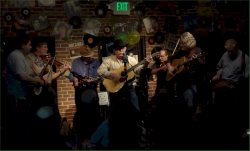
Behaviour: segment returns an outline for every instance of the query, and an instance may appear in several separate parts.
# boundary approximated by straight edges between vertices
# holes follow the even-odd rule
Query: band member
[[[75,89],[75,97],[76,111],[73,122],[80,144],[85,149],[91,147],[90,139],[92,134],[93,134],[97,127],[100,119],[99,114],[99,106],[98,101],[99,101],[97,93],[97,89],[99,77],[97,71],[100,64],[98,60],[94,58],[94,53],[91,49],[86,46],[82,46],[76,50],[81,53],[81,57],[74,60],[73,59],[71,73],[69,76],[70,81],[73,82]]]
[[[134,73],[134,72],[138,73],[140,67],[136,68],[136,70],[129,73],[125,72],[138,63],[138,61],[132,57],[126,55],[127,51],[127,43],[123,42],[123,41],[119,39],[114,41],[114,55],[108,56],[102,63],[98,69],[98,74],[104,78],[104,85],[108,91],[111,89],[112,92],[109,93],[110,99],[110,115],[109,119],[110,135],[110,144],[111,148],[121,149],[134,148],[138,147],[138,133],[136,125],[136,121],[138,120],[138,116],[140,111],[138,100],[133,84],[134,77],[129,75]],[[107,86],[105,86],[105,80],[109,81]],[[108,89],[109,84],[113,86]]]
[[[204,56],[201,49],[198,47],[196,47],[196,40],[192,34],[188,32],[184,32],[180,37],[180,42],[179,44],[180,50],[171,56],[166,65],[167,65],[168,69],[167,82],[168,80],[171,84],[171,80],[174,84],[173,84],[175,92],[175,97],[181,97],[185,100],[184,101],[189,108],[196,108],[198,104],[203,102],[195,100],[198,93],[202,93],[199,91],[202,90],[203,79],[206,74],[204,66],[205,65],[205,61]]]
[[[235,82],[235,84],[240,84],[241,77],[242,78],[248,78],[249,74],[248,62],[248,58],[247,54],[246,54],[238,48],[237,43],[238,42],[234,39],[228,39],[225,43],[225,49],[227,50],[222,56],[220,60],[217,65],[217,72],[215,76],[214,76],[212,80],[215,81],[221,79],[229,80]],[[229,65],[230,63],[230,67]]]
[[[158,49],[159,53],[159,58],[156,59],[154,64],[151,67],[151,74],[155,74],[157,75],[157,79],[156,86],[155,94],[154,98],[157,99],[157,95],[158,96],[166,91],[167,82],[166,80],[166,76],[168,71],[167,70],[167,65],[168,54],[167,50],[161,48],[161,47],[157,47],[154,49]]]
[[[162,100],[165,105],[161,107],[161,112],[159,113],[161,116],[160,122],[164,120],[169,124],[165,124],[160,125],[160,131],[158,132],[159,138],[159,146],[164,147],[167,145],[176,145],[181,146],[190,141],[194,141],[192,138],[194,134],[192,132],[190,128],[192,121],[197,120],[198,116],[201,112],[200,107],[205,104],[206,97],[203,90],[205,85],[204,77],[205,75],[204,58],[201,54],[201,49],[196,46],[196,40],[192,34],[188,32],[186,32],[180,35],[179,49],[180,48],[177,52],[173,52],[173,55],[169,56],[166,64],[168,73],[166,75],[166,83],[167,91]]]
[[[226,145],[234,144],[240,140],[241,140],[243,132],[248,128],[249,117],[248,110],[249,102],[248,104],[249,98],[248,93],[249,85],[248,87],[249,81],[249,57],[243,51],[239,49],[237,41],[233,38],[231,38],[226,40],[224,47],[225,47],[226,51],[222,56],[217,65],[217,73],[212,79],[214,83],[214,87],[215,95],[214,99],[215,111],[215,116],[214,118],[218,124],[218,128],[217,129],[219,133],[217,137],[219,141],[225,141]]]
[[[26,59],[27,54],[29,53],[32,47],[31,44],[31,39],[26,37],[20,37],[20,46],[18,43],[19,48],[10,53],[7,59],[6,76],[7,87],[8,99],[10,107],[11,112],[16,113],[15,115],[16,119],[14,129],[11,130],[16,132],[15,133],[16,136],[11,136],[17,139],[12,142],[14,148],[16,147],[20,149],[27,149],[30,147],[31,135],[31,101],[30,96],[29,85],[35,84],[42,85],[46,84],[43,79],[39,77],[34,75],[32,70],[29,64]],[[11,127],[12,125],[8,125]]]
[[[50,53],[48,51],[48,45],[46,41],[44,40],[34,40],[34,49],[29,53],[27,57],[33,71],[37,76],[43,76],[43,80],[44,79],[49,83],[51,83],[52,80],[54,80],[65,73],[67,71],[70,69],[70,64],[67,62],[61,63],[61,66],[56,66],[60,68],[58,71],[59,72],[54,72],[52,68],[53,65],[57,63],[58,63],[58,61],[51,57]]]
[[[33,115],[33,144],[35,148],[42,148],[47,149],[54,148],[58,147],[59,142],[53,141],[58,139],[59,135],[60,123],[61,119],[58,107],[57,101],[56,92],[53,87],[53,81],[60,76],[70,69],[69,62],[57,68],[61,68],[56,72],[53,71],[53,60],[55,63],[55,59],[52,59],[48,54],[48,46],[47,41],[41,38],[37,38],[33,40],[33,48],[31,52],[27,55],[27,59],[34,74],[39,77],[42,78],[46,81],[46,85],[41,87],[42,86],[33,86],[33,92],[31,98],[33,99],[32,103]],[[43,58],[44,55],[47,58]]]

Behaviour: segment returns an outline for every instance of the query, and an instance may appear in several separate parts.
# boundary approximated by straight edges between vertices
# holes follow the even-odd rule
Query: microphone
[[[123,55],[123,62],[126,63],[128,62],[128,57],[126,53],[126,51]]]

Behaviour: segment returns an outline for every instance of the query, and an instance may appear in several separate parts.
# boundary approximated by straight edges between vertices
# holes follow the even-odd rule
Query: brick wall
[[[75,110],[74,95],[74,89],[72,85],[67,78],[63,77],[59,77],[57,81],[57,86],[58,102],[60,113],[62,117],[66,117],[69,121],[73,120]],[[36,0],[35,7],[30,8],[31,12],[30,17],[26,19],[31,21],[31,18],[37,15],[42,14],[47,15],[50,26],[48,29],[36,33],[39,36],[50,36],[57,21],[61,21],[68,22],[69,19],[64,11],[62,6],[63,2],[60,0],[56,0],[55,7],[39,7]],[[159,30],[164,32],[166,37],[169,35],[163,30],[165,18],[168,17],[176,17],[179,19],[178,34],[183,33],[184,29],[183,23],[181,21],[182,16],[195,11],[193,7],[191,7],[188,9],[179,9],[178,17],[175,13],[171,14],[164,13],[156,8],[148,8],[147,6],[145,16],[153,16],[157,17],[160,29]],[[77,41],[81,41],[83,33],[82,29],[73,29],[71,36],[68,40],[60,40],[56,39],[55,45],[56,47],[55,49],[58,60],[64,60],[71,61],[69,58],[70,56],[68,48],[68,44]],[[103,32],[103,27],[107,25],[112,25],[112,23],[130,20],[131,22],[138,21],[138,17],[132,10],[130,16],[113,16],[111,11],[109,10],[105,18],[97,18],[102,24],[100,31],[99,36],[105,36]],[[9,5],[3,1],[1,1],[1,34],[4,35],[10,30],[11,24],[4,21],[2,16],[7,12],[11,12],[14,16],[19,17],[21,16],[21,8],[17,8]],[[91,1],[90,3],[80,3],[81,9],[81,18],[84,25],[85,18],[90,17],[94,17],[94,9],[97,4]],[[147,34],[143,24],[141,24],[142,29],[140,33],[141,35],[146,37],[146,54],[149,55],[151,51],[156,45],[148,45],[147,38],[153,35]],[[149,96],[149,102],[154,93],[154,91],[156,86],[154,78],[153,80],[149,81],[149,90],[148,88]],[[98,54],[95,55],[98,57]]]

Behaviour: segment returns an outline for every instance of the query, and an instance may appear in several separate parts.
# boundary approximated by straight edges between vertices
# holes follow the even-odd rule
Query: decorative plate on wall
[[[10,22],[14,21],[14,17],[12,13],[7,12],[6,14],[5,12],[4,19],[6,22]]]
[[[25,17],[29,17],[30,15],[30,9],[26,8],[22,8],[21,11],[22,16]]]
[[[90,34],[85,34],[83,37],[84,44],[89,46],[91,48],[95,47],[97,45],[98,41],[97,37]]]

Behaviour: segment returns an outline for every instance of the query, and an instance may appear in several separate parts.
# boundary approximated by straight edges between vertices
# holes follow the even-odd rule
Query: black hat
[[[114,41],[114,49],[116,50],[117,49],[121,49],[127,46],[129,44],[126,42],[124,42],[120,39],[118,39]]]

